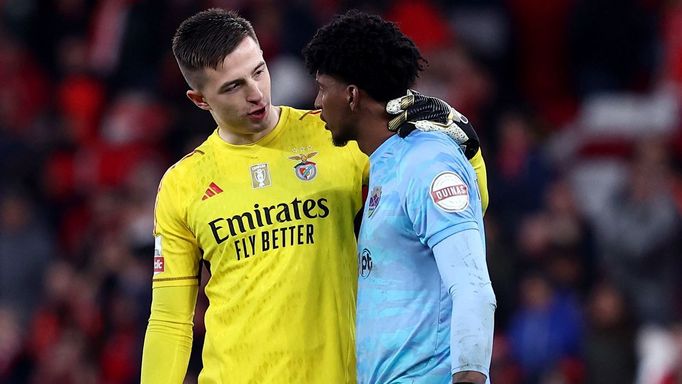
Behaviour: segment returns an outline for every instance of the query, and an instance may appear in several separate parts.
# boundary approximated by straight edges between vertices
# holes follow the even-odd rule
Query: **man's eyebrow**
[[[265,61],[261,61],[254,69],[253,72],[255,72],[263,68],[265,65],[266,64]]]
[[[227,88],[233,85],[237,85],[242,83],[245,81],[241,78],[240,78],[228,81],[227,81],[220,86],[219,91],[220,92],[224,91]],[[265,61],[260,61],[257,65],[253,70],[252,72],[255,72],[261,69],[266,65]]]
[[[244,80],[240,78],[241,79],[238,79],[227,81],[220,86],[219,91],[220,92],[224,91],[229,87],[233,85],[237,85],[243,83]]]

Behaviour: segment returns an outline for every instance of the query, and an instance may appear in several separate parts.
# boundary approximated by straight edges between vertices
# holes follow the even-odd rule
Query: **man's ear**
[[[355,85],[351,84],[346,87],[346,97],[350,110],[354,112],[358,110],[360,101],[360,92],[359,88]]]
[[[191,89],[186,91],[186,95],[195,105],[201,109],[206,110],[211,110],[210,106],[206,101],[203,95],[198,91]]]

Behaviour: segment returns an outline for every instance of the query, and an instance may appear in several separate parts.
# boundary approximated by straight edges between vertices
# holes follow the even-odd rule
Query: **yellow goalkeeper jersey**
[[[206,334],[203,352],[203,369],[199,377],[199,383],[355,383],[354,333],[357,266],[353,220],[361,205],[361,189],[368,170],[368,159],[352,141],[346,147],[335,147],[319,116],[313,113],[281,106],[280,119],[273,131],[254,144],[234,146],[223,141],[215,131],[205,142],[167,171],[160,184],[155,213],[155,250],[153,288],[197,284],[202,260],[207,264],[211,275],[205,290],[210,303],[205,318]]]

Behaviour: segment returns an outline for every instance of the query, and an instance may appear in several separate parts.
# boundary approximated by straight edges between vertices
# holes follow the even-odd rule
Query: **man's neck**
[[[369,156],[384,142],[394,134],[394,133],[388,130],[389,115],[384,110],[385,105],[381,105],[380,107],[370,113],[359,122],[358,136],[357,140],[360,150]]]
[[[220,126],[218,128],[218,134],[221,139],[230,144],[237,145],[242,145],[254,143],[271,133],[278,123],[281,116],[281,108],[279,107],[271,106],[269,111],[268,122],[268,128],[262,131],[248,134],[232,132],[230,130]]]

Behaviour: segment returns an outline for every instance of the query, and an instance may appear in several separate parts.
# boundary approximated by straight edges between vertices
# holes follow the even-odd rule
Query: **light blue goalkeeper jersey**
[[[481,203],[475,172],[457,145],[443,133],[415,131],[404,139],[395,135],[383,143],[370,157],[370,183],[358,243],[359,278],[357,316],[357,371],[359,384],[386,384],[391,383],[442,384],[451,383],[450,326],[452,302],[447,289],[443,285],[431,248],[450,235],[469,229],[476,229],[484,237]]]

